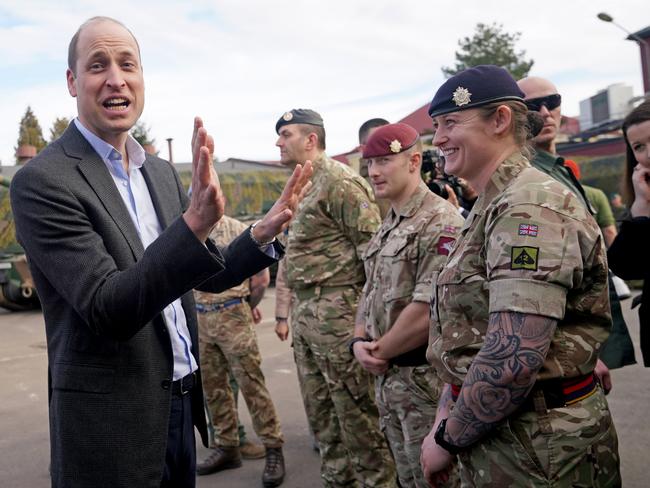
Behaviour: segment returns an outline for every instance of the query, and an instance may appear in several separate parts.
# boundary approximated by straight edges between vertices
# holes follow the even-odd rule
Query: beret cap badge
[[[456,105],[457,106],[462,106],[470,103],[472,94],[469,91],[469,90],[459,85],[453,93],[452,98]]]
[[[399,153],[401,151],[402,147],[402,145],[399,140],[395,139],[390,144],[390,148],[391,152],[395,153]]]
[[[290,111],[286,112],[282,115],[283,120],[287,121],[287,122],[292,120],[293,118],[293,113]]]

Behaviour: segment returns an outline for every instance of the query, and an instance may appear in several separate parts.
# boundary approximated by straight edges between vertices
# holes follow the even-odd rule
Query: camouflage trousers
[[[250,412],[254,430],[264,445],[268,447],[280,447],[284,442],[275,408],[265,384],[265,380],[261,368],[261,358],[258,347],[249,304],[243,303],[222,310],[198,314],[200,358],[204,392],[215,434],[214,443],[219,446],[230,447],[239,446],[237,406],[229,380],[229,371],[232,372]]]
[[[401,488],[428,488],[429,484],[424,478],[420,462],[420,455],[422,442],[432,429],[435,419],[442,383],[432,366],[427,365],[413,367],[404,367],[392,366],[385,375],[377,377],[375,383],[376,400],[380,415],[380,424],[385,435],[394,458],[399,481]],[[458,474],[454,471],[445,487],[459,486]]]
[[[292,329],[294,353],[302,395],[309,423],[319,443],[321,458],[321,477],[324,487],[395,487],[394,465],[384,438],[380,431],[377,408],[371,396],[372,378],[351,356],[348,349],[348,344],[353,335],[354,317],[359,293],[359,289],[351,288],[344,291],[296,300],[292,315]]]
[[[566,488],[620,487],[621,483],[617,436],[605,397],[600,387],[595,394],[571,406],[541,412],[527,412],[510,417],[471,450],[459,455],[462,486],[473,487],[549,487]]]

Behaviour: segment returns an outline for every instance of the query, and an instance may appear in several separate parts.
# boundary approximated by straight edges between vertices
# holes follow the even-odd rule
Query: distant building
[[[594,95],[584,100],[580,101],[580,128],[584,131],[608,122],[614,120],[620,120],[630,111],[630,102],[633,97],[633,90],[631,86],[620,83],[616,83],[600,91]]]

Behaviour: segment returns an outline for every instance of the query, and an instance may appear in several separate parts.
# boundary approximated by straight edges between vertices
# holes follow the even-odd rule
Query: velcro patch
[[[526,236],[537,237],[538,233],[538,227],[537,225],[529,224],[520,224],[519,227],[518,234],[521,236]]]
[[[457,239],[450,237],[443,236],[439,238],[437,245],[437,253],[440,255],[449,255],[456,240]]]
[[[512,247],[511,258],[511,269],[514,270],[521,269],[537,271],[539,254],[539,248],[526,246],[519,246],[515,247]]]

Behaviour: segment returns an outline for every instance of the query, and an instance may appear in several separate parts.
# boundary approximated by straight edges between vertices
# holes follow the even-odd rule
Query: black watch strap
[[[454,456],[465,450],[462,448],[454,445],[444,440],[444,435],[446,427],[447,420],[445,417],[440,423],[434,435],[434,438],[437,444],[444,449]]]
[[[371,339],[364,337],[355,337],[349,342],[349,346],[348,344],[350,354],[354,357],[354,352],[353,347],[355,343],[360,342],[369,342],[372,340]]]

